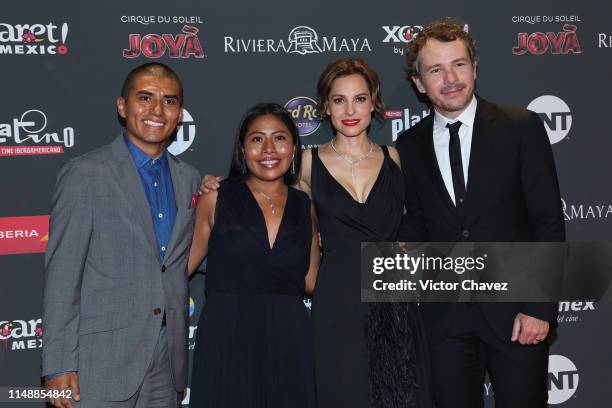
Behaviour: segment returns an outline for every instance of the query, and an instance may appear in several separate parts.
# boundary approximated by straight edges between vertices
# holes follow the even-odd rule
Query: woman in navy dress
[[[306,194],[290,186],[294,184],[300,167],[300,144],[297,130],[288,112],[277,104],[258,104],[244,116],[236,141],[230,174],[217,191],[202,196],[197,206],[194,236],[189,259],[189,272],[193,272],[207,255],[206,301],[198,326],[191,387],[190,407],[221,408],[274,408],[297,407],[312,408],[316,406],[313,345],[311,324],[303,303],[303,295],[312,293],[319,264],[319,253],[310,200]]]

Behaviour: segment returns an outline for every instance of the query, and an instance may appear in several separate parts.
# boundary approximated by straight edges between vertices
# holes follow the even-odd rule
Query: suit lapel
[[[181,163],[178,159],[168,152],[168,160],[173,186],[177,211],[175,220],[166,253],[166,261],[172,256],[181,232],[183,224],[186,220],[186,213],[191,200],[191,192],[188,179],[182,171]]]
[[[150,207],[141,180],[122,135],[112,143],[113,158],[114,162],[109,168],[113,174],[115,180],[130,206],[131,212],[138,221],[138,225],[142,227],[155,257],[158,258],[158,254],[153,223],[151,218]]]
[[[490,106],[486,101],[477,96],[478,103],[474,123],[474,128],[472,134],[472,140],[468,173],[468,179],[466,197],[466,205],[465,212],[466,218],[478,207],[478,203],[486,197],[487,193],[487,183],[491,169],[489,162],[489,158],[492,151],[491,145],[493,141],[495,115]]]

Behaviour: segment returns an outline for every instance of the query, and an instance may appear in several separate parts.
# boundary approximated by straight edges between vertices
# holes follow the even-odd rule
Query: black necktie
[[[458,131],[462,124],[459,120],[454,123],[447,123],[446,127],[449,129],[450,136],[449,145],[449,153],[455,199],[456,207],[461,211],[463,208],[466,192],[462,162],[461,147]]]

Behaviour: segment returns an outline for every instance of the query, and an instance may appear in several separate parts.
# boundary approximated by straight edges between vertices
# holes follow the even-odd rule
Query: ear
[[[117,111],[120,116],[125,119],[126,117],[126,111],[125,113],[126,107],[126,99],[121,96],[120,96],[116,98],[116,103]]]
[[[426,90],[419,76],[413,75],[411,78],[413,82],[419,91],[420,92],[424,94],[426,93]]]
[[[474,80],[478,79],[477,78],[477,69],[478,61],[475,61],[473,65],[473,72]]]
[[[180,126],[183,120],[183,109],[181,106],[180,111],[180,113],[179,114],[177,126]]]

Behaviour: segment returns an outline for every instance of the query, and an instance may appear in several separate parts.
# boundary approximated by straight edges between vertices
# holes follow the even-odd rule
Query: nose
[[[446,71],[446,82],[451,83],[453,83],[457,81],[458,77],[453,67],[450,70]]]
[[[266,153],[271,153],[275,151],[275,147],[272,137],[267,137],[264,139],[263,148],[263,152]]]
[[[155,98],[152,103],[151,106],[151,112],[156,115],[159,116],[161,115],[163,108],[163,101],[164,100]]]
[[[347,102],[346,113],[348,116],[352,116],[355,112],[355,109],[354,104],[352,101]]]

